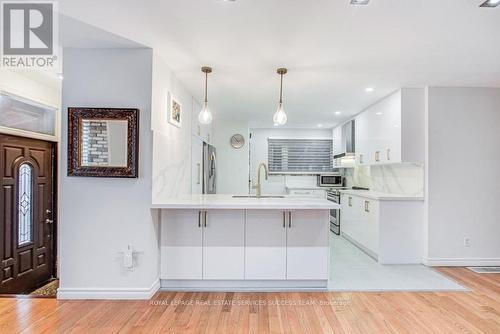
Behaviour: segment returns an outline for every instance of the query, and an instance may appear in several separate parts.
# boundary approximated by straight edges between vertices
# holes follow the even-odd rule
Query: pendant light
[[[211,113],[208,107],[208,74],[213,72],[211,67],[209,67],[205,66],[201,68],[201,72],[205,73],[205,98],[203,107],[198,116],[198,119],[201,124],[209,124],[211,123],[213,118]]]
[[[278,108],[276,112],[273,117],[273,120],[274,124],[280,126],[286,124],[287,120],[287,116],[284,110],[283,105],[282,97],[283,89],[283,76],[287,73],[287,69],[285,68],[279,68],[278,67],[277,72],[280,76],[280,95]]]

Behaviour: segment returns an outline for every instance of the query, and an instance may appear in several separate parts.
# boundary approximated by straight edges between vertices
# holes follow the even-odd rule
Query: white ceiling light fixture
[[[351,0],[350,3],[352,5],[368,5],[370,0]]]
[[[280,76],[280,93],[278,109],[277,110],[273,117],[273,122],[276,124],[281,125],[279,126],[286,124],[287,120],[287,116],[284,110],[283,105],[283,98],[282,100],[283,92],[283,76],[289,71],[285,68],[279,68],[278,67],[277,72]]]
[[[374,91],[374,88],[370,87],[369,87],[364,90],[369,93],[370,93]]]
[[[201,70],[205,75],[205,98],[203,107],[198,116],[198,119],[201,124],[209,124],[213,121],[213,117],[208,107],[208,74],[212,72],[212,68],[207,66],[205,66],[201,68]]]
[[[318,128],[322,128],[323,126],[323,124],[318,124],[317,126]]]
[[[480,7],[496,7],[500,5],[500,0],[489,0],[480,5]]]
[[[343,113],[341,111],[337,111],[336,110],[335,115],[340,115]]]

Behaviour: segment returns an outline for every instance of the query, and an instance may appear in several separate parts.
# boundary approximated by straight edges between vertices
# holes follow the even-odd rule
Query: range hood
[[[338,168],[349,168],[354,167],[355,161],[355,121],[354,119],[342,125],[341,132],[341,151],[335,154],[334,157],[334,166]]]

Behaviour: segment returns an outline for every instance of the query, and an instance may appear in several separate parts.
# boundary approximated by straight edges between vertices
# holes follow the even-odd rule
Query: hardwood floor
[[[205,293],[160,292],[150,301],[58,301],[54,299],[28,299],[0,298],[0,333],[209,333],[496,333],[500,333],[500,274],[478,275],[464,268],[439,268],[441,272],[471,289],[471,292],[401,292],[367,293]]]

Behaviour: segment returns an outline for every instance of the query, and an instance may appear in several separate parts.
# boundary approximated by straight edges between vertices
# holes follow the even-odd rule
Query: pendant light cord
[[[208,74],[206,71],[205,76],[206,76],[205,83],[205,104],[208,103]]]
[[[282,104],[282,99],[283,83],[283,74],[280,74],[280,98],[279,103]]]

